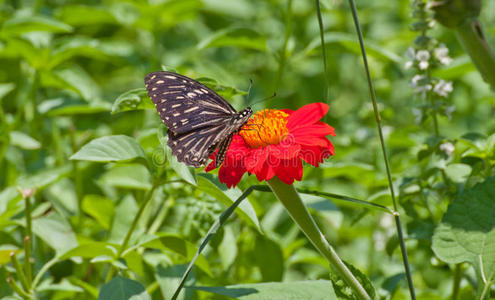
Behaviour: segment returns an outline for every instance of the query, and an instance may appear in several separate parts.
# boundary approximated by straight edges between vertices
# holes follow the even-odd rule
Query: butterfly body
[[[163,122],[168,128],[168,145],[172,150],[172,154],[176,156],[179,161],[194,167],[199,167],[205,165],[210,155],[219,147],[216,162],[217,167],[222,163],[233,136],[239,131],[252,115],[252,111],[250,107],[238,112],[224,99],[206,86],[190,78],[172,72],[160,71],[147,74],[145,78],[145,83],[148,94],[152,100]]]

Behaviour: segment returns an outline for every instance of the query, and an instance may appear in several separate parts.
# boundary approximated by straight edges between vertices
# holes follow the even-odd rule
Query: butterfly
[[[148,94],[153,102],[163,122],[168,128],[168,145],[172,150],[172,154],[176,156],[178,160],[190,166],[197,167],[205,165],[210,155],[218,149],[215,166],[219,166],[223,163],[227,151],[234,135],[239,132],[249,119],[253,113],[250,107],[238,112],[224,99],[206,86],[192,79],[182,75],[165,71],[148,73],[145,78],[145,84]]]

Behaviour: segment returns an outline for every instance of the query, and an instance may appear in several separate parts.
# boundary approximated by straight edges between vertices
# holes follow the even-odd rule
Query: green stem
[[[490,281],[486,282],[483,282],[484,286],[480,296],[479,299],[479,300],[483,300],[488,299],[488,297],[490,289],[492,282]]]
[[[292,12],[292,0],[288,0],[287,5],[287,10],[285,20],[285,31],[284,40],[281,51],[280,52],[280,58],[278,72],[276,79],[275,90],[277,89],[280,83],[287,60],[287,49],[288,41],[290,37],[291,30]]]
[[[268,181],[268,184],[277,197],[287,210],[292,218],[298,225],[303,232],[320,253],[327,258],[333,268],[344,280],[352,289],[359,298],[360,299],[367,299],[371,300],[371,298],[356,278],[343,262],[318,228],[315,222],[309,213],[307,209],[293,185],[288,185],[286,184],[276,177],[274,177]]]
[[[16,255],[14,251],[12,251],[10,255],[11,259],[12,262],[16,271],[16,274],[21,284],[24,291],[28,291],[30,290],[29,285],[25,276],[25,274],[17,259]]]
[[[9,273],[7,281],[15,292],[16,293],[24,299],[33,299],[33,297],[22,289],[16,282]]]
[[[316,4],[316,9],[317,13],[318,21],[320,36],[320,41],[322,49],[322,55],[324,71],[324,95],[323,102],[327,102],[328,92],[328,84],[329,84],[328,80],[327,63],[325,43],[324,34],[324,29],[321,11],[320,2],[319,0],[315,0]]]
[[[25,204],[26,228],[24,242],[25,258],[24,267],[26,275],[26,279],[28,284],[28,289],[31,289],[32,285],[32,271],[30,257],[31,259],[31,238],[33,237],[32,232],[32,226],[31,205],[31,201],[34,199],[33,196],[23,198],[25,199]]]
[[[54,265],[58,262],[58,258],[55,256],[49,261],[41,267],[41,268],[37,273],[32,283],[32,287],[36,287],[42,278],[45,273]]]
[[[155,182],[152,187],[148,192],[146,195],[145,199],[141,205],[125,237],[117,253],[116,257],[119,258],[126,249],[130,239],[145,208],[151,199],[154,191],[158,186],[157,182]],[[107,273],[106,282],[107,282],[111,279],[114,273],[115,269],[111,267],[108,274]]]
[[[458,26],[454,28],[458,39],[466,51],[486,82],[491,85],[491,87],[495,89],[495,54],[488,44],[484,36],[481,23],[475,18],[467,20]]]
[[[460,286],[460,284],[462,276],[462,263],[460,263],[455,265],[454,277],[453,288],[452,296],[452,300],[457,300],[459,296]]]
[[[394,208],[394,212],[402,256],[409,288],[411,299],[415,300],[416,299],[412,277],[406,249],[399,217],[397,201],[395,195],[389,162],[388,156],[385,145],[381,124],[381,120],[377,106],[375,93],[371,77],[362,33],[360,23],[358,18],[356,6],[354,0],[349,0],[350,5],[360,45],[363,62],[367,79],[368,87],[371,99],[381,145],[381,148],[384,159],[386,170],[389,188]]]

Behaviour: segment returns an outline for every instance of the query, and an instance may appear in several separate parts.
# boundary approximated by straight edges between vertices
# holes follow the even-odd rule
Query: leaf
[[[140,245],[140,246],[158,249],[165,250],[170,250],[184,257],[188,260],[192,260],[196,253],[196,246],[179,236],[171,234],[161,234],[159,238],[155,238]],[[205,257],[200,254],[196,261],[196,265],[202,270],[210,276],[212,276],[209,264]]]
[[[255,255],[255,262],[259,267],[262,277],[262,281],[280,281],[283,279],[284,269],[284,256],[281,248],[279,244],[265,236],[259,235],[256,239],[255,249],[255,253],[261,253],[264,255]]]
[[[266,51],[266,38],[253,29],[247,28],[226,28],[228,29],[223,29],[216,32],[202,40],[198,45],[197,48],[201,50],[206,48],[219,47],[233,46],[234,47],[251,49],[255,50]]]
[[[141,147],[135,139],[124,135],[114,135],[112,136],[107,136],[95,139],[85,145],[77,152],[70,157],[71,160],[82,160],[98,162],[118,162],[129,161],[135,159],[146,159],[143,149]]]
[[[82,209],[84,212],[92,217],[104,228],[108,230],[110,227],[111,222],[114,212],[114,203],[110,199],[103,197],[99,195],[93,195],[85,195],[83,199],[82,205]]]
[[[221,259],[222,267],[226,270],[233,264],[237,256],[238,250],[237,245],[236,238],[232,229],[230,226],[223,227],[224,231],[223,238],[218,248],[218,253]]]
[[[352,290],[344,281],[338,274],[333,271],[330,275],[330,279],[331,279],[334,290],[339,299],[347,299],[351,300],[358,299]],[[368,277],[365,275],[358,269],[348,262],[344,261],[344,263],[356,278],[366,291],[371,298],[371,299],[375,299],[376,294],[375,289]]]
[[[354,34],[351,34],[339,32],[333,32],[331,33],[326,33],[324,37],[325,39],[325,44],[330,44],[335,43],[339,44],[356,54],[361,55],[360,46],[356,37]],[[368,55],[373,57],[378,58],[385,60],[389,60],[395,63],[400,63],[402,60],[402,58],[396,54],[368,40],[365,41],[366,49]],[[321,47],[320,37],[318,37],[313,39],[305,49],[304,51],[305,55],[309,55],[317,48]]]
[[[56,283],[53,282],[53,278],[49,278],[47,279],[42,282],[37,286],[36,290],[40,292],[43,291],[61,291],[76,292],[80,293],[84,291],[81,287],[74,285],[64,278],[60,282]]]
[[[13,83],[1,83],[0,86],[0,100],[2,99],[13,90],[14,90],[15,86],[15,84]]]
[[[126,111],[144,109],[154,109],[154,106],[152,102],[149,98],[147,92],[145,88],[138,88],[126,92],[120,95],[114,102],[111,113],[114,114]]]
[[[112,224],[109,240],[110,242],[121,243],[125,236],[129,227],[133,220],[135,215],[139,208],[135,200],[131,195],[126,195],[120,202],[116,207]]]
[[[113,167],[102,175],[100,179],[102,183],[112,186],[122,188],[145,190],[149,190],[152,186],[151,181],[151,176],[147,168],[140,164],[120,164]]]
[[[111,13],[104,9],[96,6],[74,5],[67,5],[67,4],[60,7],[60,8],[56,13],[57,17],[64,22],[73,26],[79,26],[101,24],[107,24],[116,23],[116,19]]]
[[[67,220],[57,213],[52,212],[47,215],[33,220],[33,232],[49,246],[55,250],[58,256],[77,246],[78,244],[75,234]]]
[[[470,262],[485,281],[492,281],[495,277],[495,217],[495,203],[494,199],[495,191],[495,177],[491,176],[485,181],[465,190],[455,198],[449,207],[440,224],[435,231],[432,242],[432,249],[439,258],[446,262],[455,264],[463,262]]]
[[[22,149],[27,150],[35,150],[40,148],[41,146],[40,142],[39,142],[25,133],[17,131],[11,131],[10,134],[10,139],[11,145],[16,146]]]
[[[107,283],[102,287],[98,296],[98,299],[105,300],[109,299],[116,300],[150,300],[151,298],[141,283],[130,279],[117,276]]]
[[[198,177],[198,188],[218,200],[225,205],[229,206],[237,200],[242,194],[241,190],[237,187],[229,189],[223,184],[218,181],[212,174],[206,173],[199,173],[197,179]],[[249,201],[243,201],[236,210],[236,213],[245,221],[249,224],[253,226],[261,232],[260,224],[255,211],[253,207]]]
[[[62,82],[64,83],[67,88],[72,90],[76,92],[84,99],[89,102],[98,101],[101,97],[101,92],[98,85],[85,70],[77,65],[71,65],[73,66],[63,68],[58,70],[54,70],[54,75]]]
[[[93,258],[100,256],[116,257],[117,252],[115,244],[106,243],[102,242],[91,242],[86,244],[80,245],[69,250],[59,257],[60,260],[62,260],[74,257]]]
[[[313,281],[285,282],[276,282],[252,284],[243,284],[227,286],[209,287],[190,287],[190,288],[244,300],[257,300],[261,299],[266,300],[285,300],[289,299],[306,300],[329,300],[338,299],[333,289],[330,281],[322,280],[315,280]]]
[[[191,184],[196,186],[197,182],[196,173],[192,167],[189,167],[183,163],[179,162],[176,157],[172,154],[172,150],[168,147],[167,142],[167,136],[163,134],[163,130],[159,129],[158,133],[160,142],[165,151],[165,156],[170,164],[172,168],[182,179]]]
[[[45,31],[55,33],[67,33],[72,31],[72,27],[64,23],[51,18],[46,17],[42,16],[28,16],[24,17],[18,16],[8,20],[3,24],[2,31],[9,34],[20,34],[28,32],[37,31]]]
[[[110,110],[110,104],[106,102],[96,101],[89,103],[79,100],[60,98],[50,99],[44,101],[38,105],[38,110],[41,114],[45,114],[48,116],[81,115],[88,114],[93,114],[97,113],[106,112]]]
[[[177,265],[164,268],[161,264],[156,269],[155,273],[155,277],[160,287],[164,299],[172,299],[174,292],[177,287],[182,276],[186,269],[186,265]],[[193,290],[189,289],[187,290],[182,290],[177,299],[181,300],[190,299],[193,293]],[[187,285],[192,285],[195,281],[195,275],[193,271],[189,276],[187,281]]]
[[[469,165],[465,164],[457,163],[453,163],[455,164],[450,164],[445,168],[445,172],[448,178],[454,182],[457,183],[461,183],[466,181],[472,169]]]
[[[33,188],[42,189],[56,181],[60,179],[69,175],[72,169],[70,165],[59,167],[51,169],[44,169],[37,173],[30,175],[25,175],[18,178],[17,182],[17,186],[22,189]]]

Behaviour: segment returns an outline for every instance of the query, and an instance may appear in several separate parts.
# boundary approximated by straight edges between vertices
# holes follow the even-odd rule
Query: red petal
[[[276,174],[278,178],[287,184],[291,184],[296,180],[300,180],[302,179],[303,169],[301,160],[298,158],[297,158],[289,160],[285,160],[279,164],[279,166],[276,170]]]
[[[316,124],[308,126],[302,126],[291,130],[289,134],[300,136],[304,135],[313,136],[323,136],[330,135],[335,136],[335,132],[334,128],[329,125],[325,123],[319,122],[321,124]]]
[[[300,108],[289,116],[288,119],[287,128],[291,129],[292,128],[296,128],[299,126],[313,124],[320,120],[327,112],[329,108],[328,104],[322,103],[312,103],[304,106]]]
[[[229,155],[231,156],[227,156],[224,162],[220,168],[218,174],[220,182],[225,183],[229,189],[230,188],[237,185],[240,181],[243,175],[246,171],[243,160],[235,160],[235,156]]]
[[[302,147],[299,157],[300,157],[305,161],[314,166],[317,167],[319,166],[319,163],[323,162],[324,159],[334,154],[334,151],[333,146],[330,142],[330,147],[324,148],[323,147],[307,146]]]

